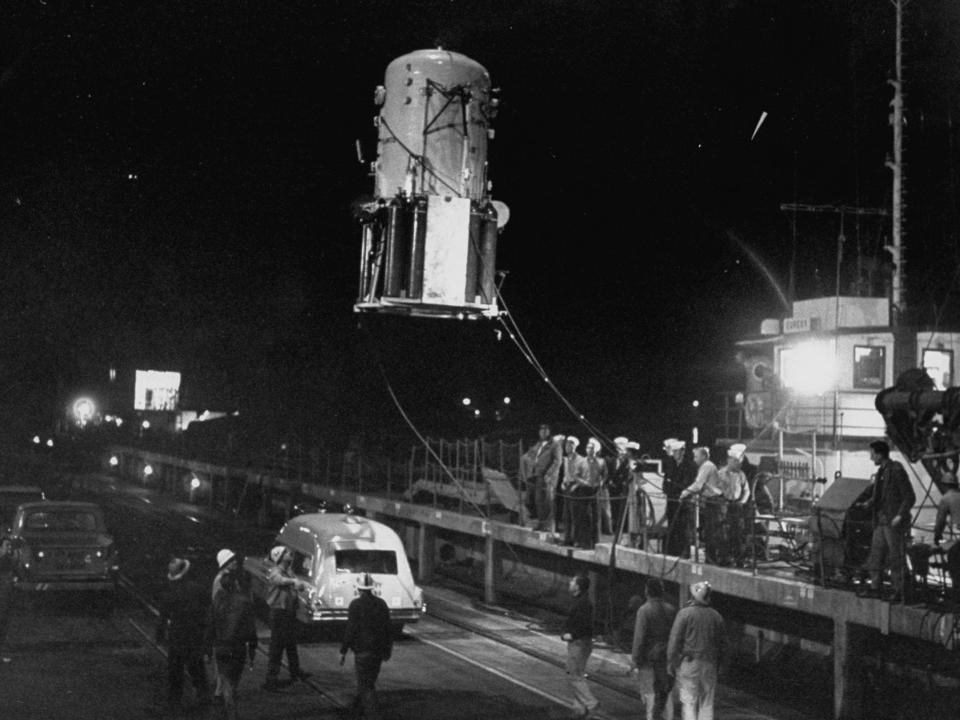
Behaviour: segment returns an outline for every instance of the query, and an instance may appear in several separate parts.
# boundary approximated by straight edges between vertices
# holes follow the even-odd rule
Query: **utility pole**
[[[894,326],[899,325],[905,313],[906,307],[905,288],[903,220],[904,203],[903,198],[903,185],[904,179],[902,159],[903,150],[904,100],[902,89],[902,15],[904,0],[891,0],[896,9],[895,55],[895,78],[887,81],[894,87],[894,96],[890,103],[892,110],[889,119],[893,129],[893,158],[887,160],[885,164],[892,172],[892,212],[891,245],[885,247],[891,253],[894,265],[892,283],[892,322]]]

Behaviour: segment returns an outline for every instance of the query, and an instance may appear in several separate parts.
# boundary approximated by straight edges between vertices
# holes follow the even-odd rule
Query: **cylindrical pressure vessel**
[[[375,167],[375,197],[388,198],[401,193],[423,195],[447,195],[481,200],[486,194],[484,169],[487,156],[488,129],[498,101],[492,98],[489,74],[482,65],[461,54],[440,49],[414,51],[396,59],[387,66],[384,88],[377,96],[382,102],[379,118],[378,158]]]

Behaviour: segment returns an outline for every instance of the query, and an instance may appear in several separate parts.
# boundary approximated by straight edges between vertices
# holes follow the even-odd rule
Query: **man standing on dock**
[[[559,450],[551,437],[551,427],[547,424],[541,424],[539,428],[539,440],[523,456],[524,475],[527,487],[527,507],[532,511],[536,521],[535,529],[551,533],[555,531],[554,506],[554,497],[559,466]]]
[[[679,699],[682,704],[682,720],[714,720],[714,701],[718,678],[719,664],[724,655],[726,644],[726,636],[724,622],[720,614],[710,606],[711,590],[709,582],[703,581],[690,587],[692,601],[678,613],[671,629],[667,652],[668,672],[675,677]]]
[[[881,577],[885,564],[890,568],[892,590],[891,601],[904,601],[906,574],[905,551],[906,538],[910,529],[911,518],[910,511],[916,499],[914,491],[903,465],[889,458],[890,447],[887,442],[880,440],[870,443],[870,456],[877,468],[874,483],[866,490],[866,497],[861,504],[872,510],[873,531],[870,552],[866,565],[870,573],[871,587],[870,596],[881,597]]]

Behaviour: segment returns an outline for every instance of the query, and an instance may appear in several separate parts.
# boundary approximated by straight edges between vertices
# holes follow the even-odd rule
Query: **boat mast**
[[[892,277],[891,320],[894,326],[899,325],[904,317],[906,309],[904,259],[903,206],[903,186],[904,178],[902,161],[903,145],[903,122],[904,100],[902,90],[902,13],[904,0],[891,0],[896,10],[895,57],[895,78],[887,81],[894,87],[894,96],[890,103],[892,111],[889,117],[893,130],[893,158],[887,160],[886,165],[892,172],[892,219],[891,236],[892,244],[886,248],[890,253],[894,264]]]

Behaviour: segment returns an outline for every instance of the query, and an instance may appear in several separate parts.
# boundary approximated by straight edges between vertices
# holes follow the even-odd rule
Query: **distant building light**
[[[479,417],[480,415],[480,410],[478,409],[474,409],[474,415],[475,417]]]
[[[115,467],[119,465],[119,460],[117,456],[116,455],[112,455],[109,459],[109,464],[111,467]]]
[[[508,405],[511,403],[511,399],[509,396],[505,396],[503,399],[503,404]]]
[[[146,464],[143,469],[143,473],[145,477],[148,477],[152,475],[154,471],[151,465],[150,464]]]
[[[462,400],[462,404],[466,407],[471,405],[472,401],[469,397],[464,397]]]
[[[141,426],[144,430],[149,429],[151,425],[150,424],[149,420],[143,420],[141,424]]]
[[[115,423],[117,427],[119,427],[123,424],[123,420],[121,417],[117,416],[115,419]]]
[[[281,451],[287,451],[288,447],[287,443],[282,443],[280,447]]]
[[[191,490],[196,490],[200,488],[201,482],[198,477],[194,475],[190,481],[190,486]]]
[[[54,446],[54,442],[52,438],[48,438],[46,442],[46,446],[51,448]]]
[[[40,444],[41,440],[39,436],[35,435],[33,438],[33,443],[36,444]]]
[[[693,400],[692,405],[694,408],[698,408],[700,405],[700,401],[698,400]]]

